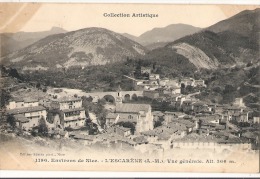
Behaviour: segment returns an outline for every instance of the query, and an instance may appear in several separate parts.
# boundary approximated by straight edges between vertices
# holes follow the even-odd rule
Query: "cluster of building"
[[[6,115],[8,116],[12,115],[15,119],[16,125],[22,129],[28,131],[35,127],[39,126],[39,120],[44,119],[48,127],[49,131],[54,131],[57,129],[65,129],[66,127],[73,128],[79,128],[84,126],[86,117],[84,108],[82,108],[82,99],[73,97],[62,98],[49,100],[39,100],[27,98],[28,99],[16,99],[9,101],[9,103],[6,107]],[[48,101],[48,104],[45,102]]]
[[[165,78],[160,78],[160,76],[161,75],[152,73],[152,69],[148,67],[141,67],[141,75],[145,75],[149,77],[146,79],[140,80],[128,77],[133,80],[135,90],[143,90],[147,95],[154,96],[160,96],[163,94],[180,94],[181,92],[181,85],[188,86],[196,87],[198,86],[202,87],[206,87],[205,82],[205,81],[201,79],[197,80],[190,78],[173,79]]]
[[[146,76],[144,79],[137,79],[133,77],[125,76],[133,81],[133,86],[135,90],[143,92],[143,96],[153,99],[163,98],[163,97],[176,95],[176,97],[179,97],[181,93],[181,87],[183,86],[188,87],[186,86],[197,87],[206,87],[205,82],[203,79],[196,80],[192,78],[183,78],[177,79],[161,78],[159,74],[156,74],[152,73],[152,69],[150,68],[145,67],[141,67],[141,75]]]
[[[152,111],[151,104],[127,103],[122,102],[131,102],[130,91],[123,96],[121,89],[115,92],[111,92],[95,93],[94,96],[105,96],[110,95],[114,98],[115,108],[110,110],[106,116],[106,121],[104,130],[96,135],[90,135],[76,131],[70,132],[68,136],[81,141],[87,145],[92,145],[96,144],[108,146],[117,145],[128,147],[137,147],[149,144],[155,148],[159,146],[165,149],[171,148],[175,145],[175,141],[189,136],[189,134],[194,133],[204,136],[212,136],[212,138],[217,138],[224,143],[232,141],[241,142],[240,138],[241,136],[248,139],[256,141],[255,133],[249,130],[242,132],[241,128],[233,124],[233,121],[240,122],[244,122],[259,123],[259,117],[254,117],[252,121],[249,121],[249,115],[251,111],[244,106],[242,99],[237,99],[234,105],[223,105],[203,102],[188,95],[181,94],[181,86],[206,87],[204,80],[195,80],[191,78],[175,79],[171,80],[166,78],[161,79],[159,74],[152,74],[150,68],[141,68],[141,74],[147,74],[148,79],[142,80],[132,79],[134,83],[139,95],[154,99],[162,99],[168,102],[173,110],[167,111],[159,109],[163,111]],[[34,100],[36,99],[15,99],[10,101],[6,108],[6,116],[12,115],[15,119],[16,125],[25,131],[29,131],[38,126],[41,119],[44,119],[48,128],[50,133],[57,133],[63,136],[65,129],[78,129],[86,125],[86,112],[82,105],[82,99],[79,97],[62,97],[54,98],[55,95],[48,94],[52,97],[48,99]],[[122,100],[128,96],[129,100]],[[55,94],[61,91],[54,91]]]
[[[41,118],[46,119],[46,117],[47,113],[45,108],[39,104],[38,100],[32,99],[17,99],[13,101],[11,101],[8,103],[10,104],[5,107],[7,108],[6,115],[12,115],[15,119],[16,125],[25,130],[28,130],[33,128],[34,127],[38,126],[39,122],[39,121]]]
[[[140,130],[137,126],[140,125],[152,126],[150,123],[145,125],[144,121],[148,119],[138,120],[137,108],[131,108],[131,104],[121,104],[115,111],[116,112],[107,114],[107,127],[102,134],[89,136],[76,131],[69,135],[73,138],[79,140],[85,145],[100,145],[110,147],[134,148],[140,150],[140,149],[149,151],[153,149],[160,149],[183,148],[199,147],[210,148],[217,148],[227,144],[241,144],[246,149],[251,149],[251,141],[255,142],[258,140],[256,132],[244,132],[241,137],[240,134],[241,129],[230,123],[221,124],[218,115],[205,116],[199,115],[193,116],[180,112],[171,112],[167,111],[163,112],[159,111],[146,111],[147,117],[151,115],[154,116],[149,120],[154,122],[158,121],[162,121],[162,125],[148,129]],[[135,132],[133,133],[131,128],[117,125],[119,121],[135,123],[137,128]],[[199,139],[189,139],[189,135],[195,134],[202,136],[203,140]],[[128,110],[122,109],[129,106]],[[131,116],[135,114],[137,115],[133,118]],[[144,110],[140,105],[140,110]],[[181,140],[185,138],[185,142]]]

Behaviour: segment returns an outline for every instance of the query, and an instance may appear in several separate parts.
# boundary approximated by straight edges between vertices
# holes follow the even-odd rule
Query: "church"
[[[121,104],[116,104],[115,113],[119,115],[117,122],[130,122],[135,124],[135,134],[139,134],[144,131],[152,130],[153,128],[153,116],[151,112],[151,106],[147,104],[137,104],[123,103]]]

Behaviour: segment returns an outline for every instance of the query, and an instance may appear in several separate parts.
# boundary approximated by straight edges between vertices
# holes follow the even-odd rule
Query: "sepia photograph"
[[[100,171],[123,172],[173,172],[202,173],[259,173],[260,101],[260,5],[175,4],[101,3],[16,3],[0,2],[0,88],[1,92],[0,125],[0,170],[59,171]]]

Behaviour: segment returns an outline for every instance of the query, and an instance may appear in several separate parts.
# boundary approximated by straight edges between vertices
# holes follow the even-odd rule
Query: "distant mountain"
[[[259,51],[259,36],[260,28],[259,17],[260,19],[259,9],[251,11],[244,11],[234,16],[209,27],[197,33],[183,37],[168,44],[164,47],[156,49],[149,53],[148,59],[160,59],[160,63],[164,63],[161,61],[167,61],[168,66],[171,60],[176,60],[176,56],[179,56],[178,60],[182,59],[188,62],[198,69],[202,68],[211,69],[215,69],[221,67],[230,67],[236,65],[243,65],[251,62],[255,63],[259,61],[260,52]],[[180,67],[177,62],[172,62],[174,68],[178,68]]]
[[[16,40],[15,40],[11,37],[7,36],[9,35],[4,34],[0,34],[0,46],[1,44],[0,56],[4,56],[19,49],[21,49],[20,43]]]
[[[154,46],[157,47],[163,47],[160,45],[164,45],[165,42],[171,42],[187,35],[193,34],[201,30],[201,28],[190,26],[192,25],[180,24],[172,24],[165,27],[159,28],[155,28],[142,34],[138,37],[128,34],[122,34],[125,36],[149,48],[150,47],[153,49]],[[153,44],[157,44],[157,45],[153,45]]]
[[[10,33],[6,33],[0,34],[1,42],[1,56],[4,56],[12,52],[19,50],[28,46],[41,39],[46,37],[50,35],[62,33],[68,32],[67,31],[61,28],[57,27],[52,27],[49,31],[33,32],[24,32]]]
[[[246,10],[239,13],[232,17],[225,20],[219,22],[207,28],[206,29],[206,30],[211,31],[215,33],[218,33],[226,31],[232,32],[246,37],[252,37],[259,41],[260,18],[260,8],[258,8],[254,10]]]
[[[79,66],[102,65],[114,62],[122,61],[129,57],[143,56],[146,52],[145,48],[139,44],[121,35],[103,28],[87,28],[80,30],[48,36],[23,49],[13,53],[3,58],[3,62],[13,65],[24,70],[46,70],[50,68],[68,68],[74,66]]]

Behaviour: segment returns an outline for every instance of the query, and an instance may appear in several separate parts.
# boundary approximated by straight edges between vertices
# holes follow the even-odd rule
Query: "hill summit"
[[[121,35],[106,29],[92,27],[70,32],[52,35],[42,39],[27,47],[21,50],[7,56],[2,60],[6,63],[10,63],[18,68],[21,67],[25,70],[46,70],[50,68],[68,68],[72,66],[78,66],[103,65],[105,64],[124,60],[128,57],[133,57],[145,55],[146,50],[143,46]]]

